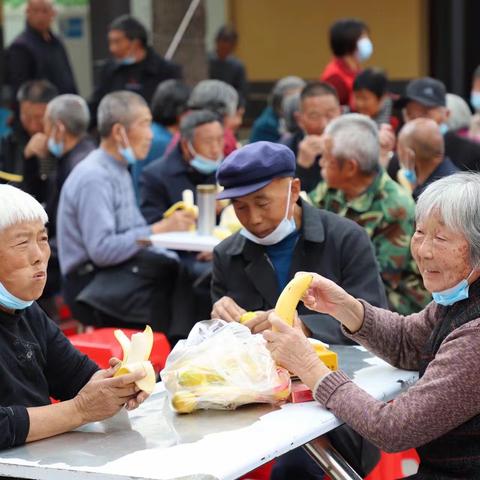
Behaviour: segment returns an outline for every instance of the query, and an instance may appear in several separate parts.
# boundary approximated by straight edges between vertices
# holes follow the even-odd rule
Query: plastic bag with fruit
[[[265,341],[261,335],[252,335],[248,328],[236,322],[228,323],[222,320],[209,320],[196,323],[186,340],[179,341],[170,354],[161,375],[174,410],[180,413],[188,413],[200,409],[221,409],[232,410],[241,405],[252,403],[278,403],[289,397],[291,387],[289,373],[284,369],[277,366],[265,346]]]

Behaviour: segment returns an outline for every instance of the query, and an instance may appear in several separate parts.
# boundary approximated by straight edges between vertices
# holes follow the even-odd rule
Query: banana
[[[251,320],[257,316],[257,313],[255,312],[249,311],[240,316],[239,323],[245,323]]]
[[[195,387],[201,385],[218,384],[222,384],[225,382],[225,378],[210,369],[206,368],[192,366],[192,367],[179,370],[177,374],[178,376],[178,383],[183,387]]]
[[[190,212],[196,217],[198,216],[198,206],[194,205],[194,201],[193,192],[187,189],[182,192],[182,200],[175,203],[163,213],[164,218],[168,218],[176,211],[180,209]]]
[[[296,308],[298,303],[309,287],[312,281],[313,277],[311,274],[296,275],[286,286],[280,295],[275,306],[275,313],[290,326],[293,326],[294,319]]]
[[[122,330],[114,330],[115,337],[121,346],[123,353],[123,359],[120,367],[114,375],[116,377],[137,371],[142,369],[147,375],[136,382],[137,387],[148,393],[152,393],[155,387],[156,381],[155,373],[152,365],[149,359],[153,345],[153,333],[151,327],[147,325],[144,331],[133,334],[130,340]]]
[[[311,344],[320,360],[330,369],[334,371],[338,369],[338,356],[336,352],[331,351],[321,342],[315,339],[309,339]]]
[[[173,396],[171,400],[172,407],[179,413],[191,413],[196,409],[197,405],[197,399],[196,395],[188,391],[182,391],[176,392]]]

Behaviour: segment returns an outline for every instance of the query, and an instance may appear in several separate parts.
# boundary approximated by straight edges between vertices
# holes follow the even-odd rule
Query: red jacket
[[[320,78],[334,87],[337,92],[340,104],[352,107],[352,98],[353,84],[356,76],[359,70],[352,70],[348,64],[342,59],[335,56],[325,68]]]

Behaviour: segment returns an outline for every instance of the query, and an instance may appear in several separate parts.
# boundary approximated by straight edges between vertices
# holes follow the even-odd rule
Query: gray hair
[[[77,95],[69,94],[64,94],[55,98],[48,103],[46,111],[46,115],[52,123],[61,122],[65,127],[67,132],[77,137],[82,136],[87,130],[90,120],[89,110],[86,102],[83,98]]]
[[[195,129],[199,126],[210,123],[215,122],[219,122],[221,125],[221,122],[216,114],[208,110],[200,110],[191,112],[183,117],[180,123],[180,130],[181,138],[191,142],[193,141]]]
[[[301,90],[306,84],[305,80],[297,76],[286,76],[277,81],[274,86],[272,90],[271,97],[271,103],[272,107],[277,114],[281,112],[283,98],[288,91],[295,89]]]
[[[288,96],[283,99],[282,104],[282,115],[284,119],[286,128],[288,132],[292,133],[296,131],[299,127],[295,115],[295,113],[299,111],[300,107],[300,92],[296,92],[296,93]]]
[[[127,130],[136,118],[136,107],[144,107],[149,108],[146,102],[141,96],[136,93],[128,91],[117,91],[104,96],[99,105],[97,115],[98,130],[101,137],[104,138],[108,137],[111,133],[113,125],[120,122]]]
[[[378,166],[379,162],[380,148],[377,124],[367,116],[355,113],[341,115],[326,126],[325,133],[332,137],[333,143],[332,155],[341,163],[345,160],[352,159],[358,163],[361,172],[366,173],[372,173]]]
[[[210,79],[201,81],[193,88],[188,102],[188,106],[193,109],[200,110],[209,110],[214,112],[222,117],[235,115],[238,107],[239,96],[236,90],[230,85],[220,80]]]
[[[422,192],[417,201],[416,210],[416,222],[422,221],[432,214],[437,213],[448,229],[463,233],[470,247],[470,259],[473,267],[480,267],[480,174],[475,172],[461,172],[440,179],[432,183]]]
[[[10,185],[2,184],[0,187],[0,231],[22,222],[34,221],[39,220],[45,225],[48,221],[48,217],[44,209],[41,205],[34,197],[19,189]]]
[[[455,94],[447,93],[446,96],[446,105],[450,113],[447,123],[449,130],[456,131],[465,128],[469,128],[472,118],[472,114],[468,105],[465,100],[461,97]]]

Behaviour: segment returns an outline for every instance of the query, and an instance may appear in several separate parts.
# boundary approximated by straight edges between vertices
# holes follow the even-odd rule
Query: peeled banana
[[[140,389],[148,393],[152,393],[155,387],[156,381],[155,373],[152,365],[149,359],[153,345],[153,333],[151,327],[147,325],[144,331],[132,335],[131,340],[127,337],[123,331],[118,329],[114,331],[115,337],[121,346],[123,353],[123,359],[120,367],[114,375],[116,377],[141,370],[146,373],[145,377],[137,381],[136,384]]]
[[[182,200],[175,203],[168,209],[163,214],[164,218],[169,218],[175,211],[180,210],[184,210],[192,213],[196,218],[198,215],[198,207],[194,203],[193,191],[187,189],[182,192]]]
[[[312,274],[304,274],[295,276],[286,286],[280,295],[275,306],[275,313],[290,326],[293,326],[296,308],[298,303],[309,287],[313,278]]]
[[[337,353],[330,350],[321,342],[315,339],[309,339],[311,344],[320,360],[331,370],[334,371],[338,369],[338,357]]]

